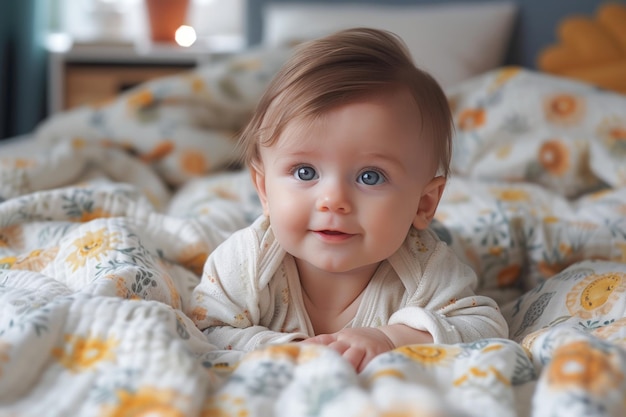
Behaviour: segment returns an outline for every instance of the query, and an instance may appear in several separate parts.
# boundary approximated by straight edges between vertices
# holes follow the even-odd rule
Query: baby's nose
[[[346,186],[336,182],[331,182],[333,183],[323,185],[316,203],[318,211],[327,211],[343,213],[348,213],[352,210],[349,193]]]

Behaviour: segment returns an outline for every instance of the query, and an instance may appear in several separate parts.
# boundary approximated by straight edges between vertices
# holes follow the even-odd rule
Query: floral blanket
[[[625,416],[626,400],[626,98],[574,82],[516,68],[502,68],[461,84],[448,92],[456,123],[454,168],[433,228],[480,276],[478,291],[496,298],[510,324],[510,338],[451,345],[412,345],[380,355],[359,375],[333,351],[321,346],[292,344],[272,346],[252,352],[221,351],[210,345],[186,314],[191,290],[200,278],[205,257],[233,231],[245,226],[261,212],[247,172],[233,168],[235,149],[231,133],[245,120],[269,78],[286,55],[278,51],[236,57],[223,63],[139,86],[103,107],[77,109],[54,116],[41,125],[22,152],[0,150],[0,416],[343,416]]]

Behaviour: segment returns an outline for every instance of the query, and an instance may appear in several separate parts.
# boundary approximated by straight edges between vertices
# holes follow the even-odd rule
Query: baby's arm
[[[270,330],[264,322],[265,310],[273,311],[270,304],[271,296],[267,283],[260,284],[260,278],[258,272],[259,244],[254,231],[250,229],[244,229],[234,234],[212,252],[206,262],[200,282],[193,291],[188,314],[210,342],[220,349],[232,349],[248,351],[255,349],[262,345],[273,343],[285,343],[306,338],[306,333],[286,333]]]
[[[234,349],[235,350],[248,352],[266,345],[287,343],[300,341],[308,337],[304,334],[298,333],[288,333],[273,331],[264,326],[256,325],[243,328],[228,325],[222,326],[212,326],[205,329],[203,331],[209,341],[219,349],[226,350]]]
[[[474,291],[477,281],[475,272],[465,264],[443,242],[437,242],[431,249],[421,266],[423,273],[414,292],[410,294],[404,307],[395,312],[389,319],[388,324],[404,324],[415,329],[426,331],[432,335],[434,343],[449,343],[470,342],[485,338],[499,337],[508,338],[508,326],[495,301],[488,297],[477,295]]]
[[[433,338],[431,334],[422,330],[418,330],[402,324],[392,324],[394,325],[389,325],[378,327],[391,341],[395,347],[404,346],[414,344],[433,343]]]

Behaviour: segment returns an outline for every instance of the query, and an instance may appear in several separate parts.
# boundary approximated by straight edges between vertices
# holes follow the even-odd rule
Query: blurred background
[[[460,70],[464,66],[488,62],[487,58],[498,58],[490,64],[521,65],[534,70],[539,52],[554,42],[558,23],[568,15],[590,16],[601,4],[622,0],[337,0],[0,0],[0,140],[29,133],[45,118],[59,112],[86,104],[95,105],[104,104],[124,91],[148,80],[173,74],[204,64],[211,63],[255,45],[273,46],[275,38],[287,44],[311,31],[342,24],[355,15],[354,9],[347,15],[339,15],[333,7],[324,8],[326,13],[314,20],[306,8],[297,11],[288,7],[310,3],[322,6],[335,6],[339,3],[350,3],[360,11],[366,5],[452,4],[469,6],[474,3],[515,4],[517,11],[513,18],[487,18],[494,14],[491,6],[475,21],[468,18],[450,28],[449,23],[429,22],[437,32],[421,50],[432,52],[427,63],[445,62],[443,70]],[[499,50],[483,43],[491,39],[502,40],[506,55],[502,61]],[[405,31],[419,33],[421,28],[411,22]],[[414,41],[426,38],[415,35]]]
[[[44,118],[51,113],[109,96],[151,78],[169,74],[194,65],[200,60],[241,49],[245,42],[245,0],[3,0],[0,4],[0,139],[15,136],[29,132]],[[151,27],[150,15],[159,16],[164,28]],[[178,28],[182,23],[187,28],[177,38],[172,27]]]

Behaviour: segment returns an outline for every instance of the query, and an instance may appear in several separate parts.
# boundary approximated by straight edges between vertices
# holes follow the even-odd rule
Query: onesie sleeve
[[[213,251],[206,261],[200,282],[193,291],[189,315],[197,326],[218,349],[231,349],[249,351],[266,344],[283,343],[306,338],[306,334],[273,331],[261,325],[263,313],[261,306],[269,303],[272,298],[268,284],[274,269],[266,262],[262,265],[265,275],[259,269],[259,265],[265,254],[261,250],[261,246],[267,248],[255,227],[258,221],[253,226],[236,232]],[[279,263],[283,257],[273,256],[275,263]]]
[[[477,284],[476,274],[469,266],[463,263],[445,243],[440,241],[431,231],[418,232],[420,250],[407,250],[399,255],[405,257],[403,264],[411,264],[416,267],[412,274],[414,283],[413,287],[404,285],[410,290],[404,307],[393,313],[389,320],[389,324],[403,324],[416,329],[429,332],[436,343],[450,343],[469,342],[485,338],[497,337],[508,338],[508,326],[495,301],[488,297],[476,295],[474,289]]]

